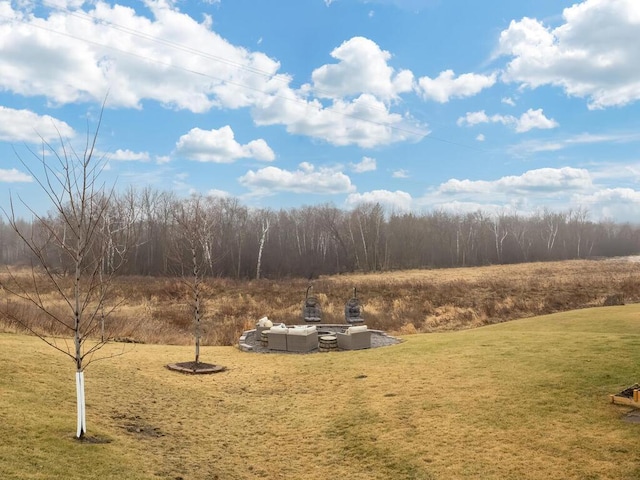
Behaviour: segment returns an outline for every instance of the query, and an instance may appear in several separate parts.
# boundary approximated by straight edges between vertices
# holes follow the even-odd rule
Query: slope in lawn
[[[126,355],[92,365],[86,373],[88,433],[111,441],[104,444],[80,444],[73,440],[75,404],[72,363],[32,337],[0,334],[0,479],[64,478],[69,479],[167,479],[340,478],[363,479],[532,479],[639,478],[639,426],[621,421],[628,408],[609,404],[608,396],[637,381],[640,368],[640,305],[629,305],[564,313],[456,332],[407,336],[402,345],[365,351],[305,355],[245,354],[232,347],[205,347],[202,353],[208,360],[228,366],[227,372],[201,378],[168,372],[163,365],[188,357],[191,347],[135,345]]]

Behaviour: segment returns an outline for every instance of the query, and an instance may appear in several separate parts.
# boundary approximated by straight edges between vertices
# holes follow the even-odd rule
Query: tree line
[[[640,227],[607,221],[591,222],[585,209],[557,212],[544,210],[529,216],[505,212],[492,216],[481,211],[464,214],[435,211],[424,213],[406,213],[388,212],[379,204],[362,204],[348,211],[330,204],[278,210],[249,208],[233,198],[194,196],[185,199],[168,192],[147,188],[112,195],[98,225],[107,241],[103,254],[103,271],[109,271],[122,252],[127,251],[128,260],[120,269],[119,274],[163,276],[186,275],[193,269],[194,254],[202,275],[241,279],[258,278],[308,277],[357,271],[371,272],[401,269],[458,267],[494,264],[632,255],[640,251]],[[32,255],[10,225],[0,220],[0,263],[13,265],[30,264]],[[48,235],[55,226],[64,236],[65,221],[61,212],[48,214],[46,230],[39,222],[17,220],[20,230],[33,237]],[[52,267],[64,270],[72,268],[51,249],[47,260]]]

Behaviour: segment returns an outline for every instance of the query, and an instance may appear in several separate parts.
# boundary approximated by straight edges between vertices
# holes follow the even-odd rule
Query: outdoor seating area
[[[283,324],[271,326],[266,332],[266,348],[271,351],[306,353],[319,350],[319,329],[314,325],[296,325],[288,327]],[[329,340],[325,337],[334,337],[337,349],[346,350],[354,350],[358,349],[371,348],[371,333],[365,325],[354,327],[344,326],[344,333],[334,326],[332,330],[327,329],[321,333],[325,342]],[[263,328],[260,334],[260,342],[262,339],[264,330]]]
[[[283,323],[275,323],[266,316],[259,319],[256,323],[255,329],[244,332],[239,341],[240,348],[245,351],[284,353],[298,353],[329,352],[367,349],[399,343],[399,339],[388,336],[385,332],[370,329],[364,324],[363,313],[363,308],[357,296],[357,290],[353,288],[353,295],[347,302],[345,306],[345,324],[321,324],[322,312],[320,304],[317,297],[309,295],[312,286],[308,285],[302,307],[302,319],[305,324],[297,325],[287,325]]]
[[[256,329],[245,331],[239,341],[240,349],[247,352],[266,353],[320,353],[362,350],[397,344],[402,341],[398,338],[391,336],[380,330],[373,330],[364,325],[332,324],[304,325],[291,325],[277,324],[265,328],[266,317],[259,321],[262,325],[256,324]]]

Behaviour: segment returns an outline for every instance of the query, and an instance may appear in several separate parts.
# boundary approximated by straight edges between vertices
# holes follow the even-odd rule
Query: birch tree
[[[269,212],[265,211],[263,216],[261,220],[261,232],[259,244],[256,271],[256,278],[258,281],[261,277],[262,259],[265,243],[267,239],[270,226],[270,219]]]
[[[105,217],[113,191],[101,183],[100,175],[105,165],[105,157],[96,157],[96,143],[102,117],[102,111],[94,134],[87,134],[84,150],[78,153],[70,143],[59,135],[59,145],[54,145],[42,139],[42,153],[29,150],[31,162],[19,156],[20,160],[48,198],[52,209],[49,215],[42,214],[29,206],[27,201],[19,199],[33,217],[31,228],[23,229],[17,217],[12,197],[9,212],[3,210],[11,227],[30,252],[33,260],[29,277],[18,276],[9,271],[9,280],[1,285],[10,293],[31,304],[62,331],[67,333],[73,340],[49,336],[32,323],[30,319],[14,315],[12,319],[36,335],[54,349],[69,357],[74,363],[76,374],[77,420],[76,438],[82,439],[86,434],[84,371],[91,362],[106,357],[97,353],[109,339],[98,337],[104,304],[111,291],[112,280],[118,268],[123,262],[125,252],[121,248],[110,252],[111,269],[105,272],[101,267],[111,244],[104,236]],[[61,309],[43,294],[51,290],[59,301]],[[69,273],[52,263],[55,258],[69,267]],[[104,315],[110,314],[118,306],[113,304]]]
[[[176,204],[174,214],[175,226],[173,250],[175,259],[178,263],[184,283],[188,286],[190,294],[190,304],[193,316],[193,320],[195,343],[195,364],[200,364],[200,346],[202,334],[202,324],[204,305],[203,290],[202,292],[204,276],[208,273],[212,273],[213,266],[218,259],[213,250],[215,232],[220,226],[216,224],[216,220],[212,215],[212,209],[207,207],[207,199],[200,196],[195,195],[190,198]]]

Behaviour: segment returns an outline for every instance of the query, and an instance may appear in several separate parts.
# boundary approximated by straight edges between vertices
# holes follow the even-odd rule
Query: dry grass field
[[[126,354],[90,365],[86,374],[88,435],[107,444],[75,441],[75,400],[73,363],[30,335],[0,333],[0,479],[68,479],[310,479],[344,478],[355,479],[640,479],[640,426],[624,420],[629,408],[610,404],[607,396],[637,382],[640,370],[640,304],[579,310],[453,332],[407,335],[400,345],[364,351],[297,355],[244,353],[233,347],[204,347],[202,360],[227,366],[227,372],[206,376],[190,376],[168,371],[165,364],[190,358],[192,349],[187,346],[108,344],[108,352]]]
[[[640,301],[640,263],[620,260],[587,260],[433,270],[423,270],[322,277],[313,281],[313,292],[322,303],[324,323],[343,323],[344,305],[355,287],[364,306],[366,323],[371,327],[398,334],[459,330],[521,318],[600,305],[608,295],[623,294],[628,303]],[[213,278],[204,283],[204,328],[203,345],[231,345],[236,343],[242,331],[253,327],[257,319],[266,315],[275,321],[290,324],[301,322],[301,305],[309,282],[303,279],[239,281]],[[189,312],[189,299],[187,286],[178,279],[145,277],[126,277],[117,279],[114,301],[122,302],[122,306],[109,320],[110,329],[114,337],[124,337],[147,343],[185,345],[193,342],[192,316]],[[21,304],[0,290],[0,331],[20,331],[18,327],[2,320],[4,311],[8,310],[25,318],[46,332],[61,333],[29,305]],[[53,293],[42,290],[52,308],[63,308]]]

